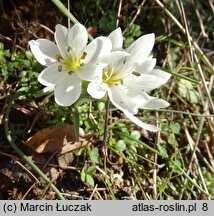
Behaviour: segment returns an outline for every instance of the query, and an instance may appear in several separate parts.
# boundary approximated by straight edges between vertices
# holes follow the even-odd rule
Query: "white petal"
[[[171,75],[172,74],[162,71],[164,70],[157,69],[153,69],[149,74],[156,76],[162,79],[163,80],[163,84],[164,84],[170,79]]]
[[[96,63],[99,57],[100,59],[102,56],[107,54],[110,53],[110,52],[112,48],[111,40],[106,37],[99,37],[95,39],[84,48],[83,51],[84,53],[85,51],[86,55],[84,62],[85,63],[91,62]]]
[[[144,90],[142,83],[143,81],[141,78],[141,76],[138,76],[131,74],[123,78],[123,85],[130,89],[135,89],[141,91],[139,90]]]
[[[44,39],[38,39],[37,41],[33,40],[29,41],[29,44],[32,52],[35,57],[39,63],[45,66],[48,66],[54,62],[56,62],[55,56],[60,53],[55,43],[52,42],[48,40]]]
[[[99,62],[109,65],[109,64],[113,64],[114,62],[119,61],[119,60],[124,58],[125,57],[129,55],[129,54],[123,51],[114,51],[116,52],[112,52],[106,55],[105,55],[99,59]]]
[[[83,25],[78,23],[79,24],[75,24],[69,31],[68,38],[68,45],[72,50],[75,54],[77,56],[79,56],[84,47],[87,45],[88,38],[88,34],[86,29]]]
[[[74,73],[71,75],[67,76],[58,83],[57,84],[55,88],[54,94],[56,103],[62,106],[69,106],[76,102],[79,98],[81,93],[81,80],[77,77],[75,73]]]
[[[103,83],[92,82],[90,83],[89,84],[87,90],[87,91],[93,98],[100,99],[104,97],[106,93],[106,91],[108,88],[108,86],[107,85]]]
[[[144,129],[152,132],[157,132],[161,130],[157,127],[156,126],[144,123],[139,119],[130,113],[128,112],[124,112],[125,115],[134,123],[140,127]]]
[[[136,114],[138,110],[135,103],[132,99],[132,98],[127,95],[127,92],[125,88],[121,85],[113,85],[109,87],[108,92],[109,97],[111,102],[112,102],[114,106],[122,111],[124,111],[124,110],[134,114],[134,113]]]
[[[63,78],[65,77],[67,73],[63,71],[59,72],[58,69],[59,64],[57,63],[55,63],[51,65],[46,68],[40,73],[38,77],[38,81],[42,84],[46,86],[51,86],[57,84],[61,79],[65,79]]]
[[[89,81],[96,80],[99,78],[97,77],[101,77],[103,66],[104,65],[92,63],[89,63],[84,66],[78,71],[76,73],[80,79]]]
[[[66,27],[59,24],[57,24],[55,28],[56,29],[55,34],[55,40],[62,56],[65,60],[68,56],[68,51],[67,53],[68,45],[68,32],[69,32],[67,28]]]
[[[151,72],[151,70],[155,67],[156,63],[156,59],[154,58],[149,58],[151,59],[147,59],[135,68],[135,71],[141,73],[145,73],[143,74]]]
[[[108,37],[111,40],[112,44],[112,51],[122,50],[123,42],[123,38],[121,28],[117,28],[116,30],[112,31]]]
[[[148,57],[151,52],[153,48],[155,39],[155,35],[152,33],[153,34],[149,34],[142,36],[130,45],[126,50],[127,52],[131,54],[129,58],[128,57],[128,62],[131,63],[136,63],[136,62],[140,64],[141,63]]]
[[[127,94],[135,103],[137,107],[141,107],[148,104],[151,100],[152,97],[151,97],[145,92],[141,90],[137,89],[128,89]]]
[[[162,99],[159,99],[154,97],[150,97],[151,99],[147,104],[140,106],[140,108],[149,109],[158,109],[168,107],[170,104],[166,101]]]
[[[126,60],[123,59],[119,61],[114,64],[114,79],[121,79],[131,75],[135,68],[136,67],[132,64],[128,64],[128,66]]]
[[[148,92],[160,87],[165,84],[167,80],[165,80],[160,77],[154,75],[150,73],[148,74],[142,74],[139,76],[131,75],[128,77],[123,79],[124,83],[124,85],[130,88],[132,88],[142,90]]]

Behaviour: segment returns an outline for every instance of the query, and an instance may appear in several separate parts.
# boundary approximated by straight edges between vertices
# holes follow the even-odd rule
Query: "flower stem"
[[[10,111],[13,101],[19,97],[24,89],[20,89],[20,91],[16,92],[10,99],[6,109],[5,111],[4,120],[4,128],[7,139],[10,145],[19,156],[30,165],[33,170],[51,187],[56,194],[59,199],[61,200],[65,200],[65,199],[60,192],[47,176],[34,164],[32,160],[31,160],[17,147],[12,138],[10,134],[11,130],[10,132],[8,124],[9,120],[9,115]]]
[[[75,24],[75,23],[79,23],[79,22],[75,17],[64,5],[60,0],[51,0],[67,17]],[[89,34],[89,39],[92,40],[93,40],[93,38],[89,33],[88,36]]]
[[[105,117],[104,134],[103,140],[104,154],[104,167],[105,177],[105,181],[108,187],[108,188],[113,200],[116,200],[116,198],[114,194],[113,189],[111,187],[110,182],[108,178],[107,171],[107,149],[108,133],[108,124],[109,114],[110,102],[109,97],[107,97],[106,106],[106,113]]]
[[[74,129],[74,133],[75,141],[78,142],[79,140],[79,124],[80,126],[79,121],[79,115],[78,108],[75,106],[74,105],[73,112],[73,117]]]
[[[103,143],[106,150],[107,145],[108,133],[108,126],[109,112],[110,102],[109,97],[107,97],[106,106],[106,110],[105,121],[104,130],[104,134]]]

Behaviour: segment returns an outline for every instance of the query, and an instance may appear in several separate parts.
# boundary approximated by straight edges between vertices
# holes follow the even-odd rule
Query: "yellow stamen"
[[[68,55],[70,56],[66,59],[61,60],[60,62],[62,65],[64,70],[68,72],[71,71],[76,71],[80,70],[81,66],[82,60],[74,56],[70,55]]]
[[[114,72],[113,70],[115,69],[111,66],[108,67],[103,70],[103,75],[102,77],[103,83],[109,84],[107,85],[119,84],[121,83],[121,79],[114,79],[114,77],[116,73],[112,73]]]
[[[62,69],[70,74],[72,74],[72,72],[75,72],[80,70],[80,68],[84,65],[83,61],[85,58],[87,54],[86,52],[83,52],[82,56],[80,57],[82,58],[78,58],[74,55],[72,55],[71,49],[69,46],[67,52],[68,50],[68,54],[69,52],[68,57],[69,58],[63,59],[61,55],[57,54],[55,57],[55,58],[60,64],[58,68],[58,71],[61,72],[62,70]]]

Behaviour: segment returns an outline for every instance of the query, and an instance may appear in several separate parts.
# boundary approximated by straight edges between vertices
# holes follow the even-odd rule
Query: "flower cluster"
[[[148,34],[141,37],[134,42],[125,50],[123,48],[123,36],[120,28],[115,29],[108,37],[97,37],[88,44],[88,33],[84,26],[80,24],[76,24],[70,29],[58,24],[56,25],[55,38],[56,44],[48,40],[44,39],[32,40],[29,42],[31,50],[38,62],[46,67],[40,74],[38,78],[39,82],[46,86],[54,86],[54,95],[56,103],[63,106],[70,106],[78,100],[81,94],[82,88],[82,80],[89,81],[87,91],[93,98],[100,99],[107,95],[114,106],[119,109],[133,122],[144,129],[157,132],[159,128],[142,122],[141,120],[134,116],[138,111],[138,109],[154,109],[167,107],[169,103],[161,99],[149,96],[148,92],[161,86],[169,80],[170,74],[154,68],[157,60],[150,55],[154,45],[155,38],[154,34]]]

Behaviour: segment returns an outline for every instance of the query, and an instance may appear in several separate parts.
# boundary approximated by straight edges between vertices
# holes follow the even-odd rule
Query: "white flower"
[[[97,64],[97,60],[102,56],[110,52],[112,48],[111,40],[106,37],[99,37],[87,45],[88,39],[88,35],[87,31],[84,26],[80,24],[76,24],[70,29],[58,24],[56,25],[55,38],[56,44],[48,40],[44,39],[32,40],[29,42],[31,50],[34,55],[39,63],[47,67],[40,74],[38,78],[39,82],[46,86],[55,86],[54,94],[56,102],[60,105],[64,106],[68,106],[72,104],[77,101],[80,96],[82,87],[81,84],[81,80],[85,80],[89,81],[94,80],[98,73],[102,73],[103,65],[101,64]]]
[[[154,126],[144,123],[133,115],[137,113],[139,108],[148,109],[152,109],[163,108],[169,106],[169,103],[161,99],[149,96],[147,92],[160,87],[168,81],[171,75],[158,69],[154,69],[156,63],[156,59],[152,58],[150,54],[154,45],[154,34],[148,34],[141,37],[131,44],[125,51],[130,54],[125,57],[121,57],[120,59],[116,59],[108,63],[104,69],[102,74],[97,81],[92,81],[88,86],[88,93],[93,97],[98,99],[104,97],[107,93],[111,102],[119,109],[133,122],[144,129],[152,131],[157,131],[160,129]],[[112,51],[122,50],[123,39],[121,29],[118,28],[110,34],[109,38],[112,42]],[[103,57],[103,62],[105,62],[105,57]]]

